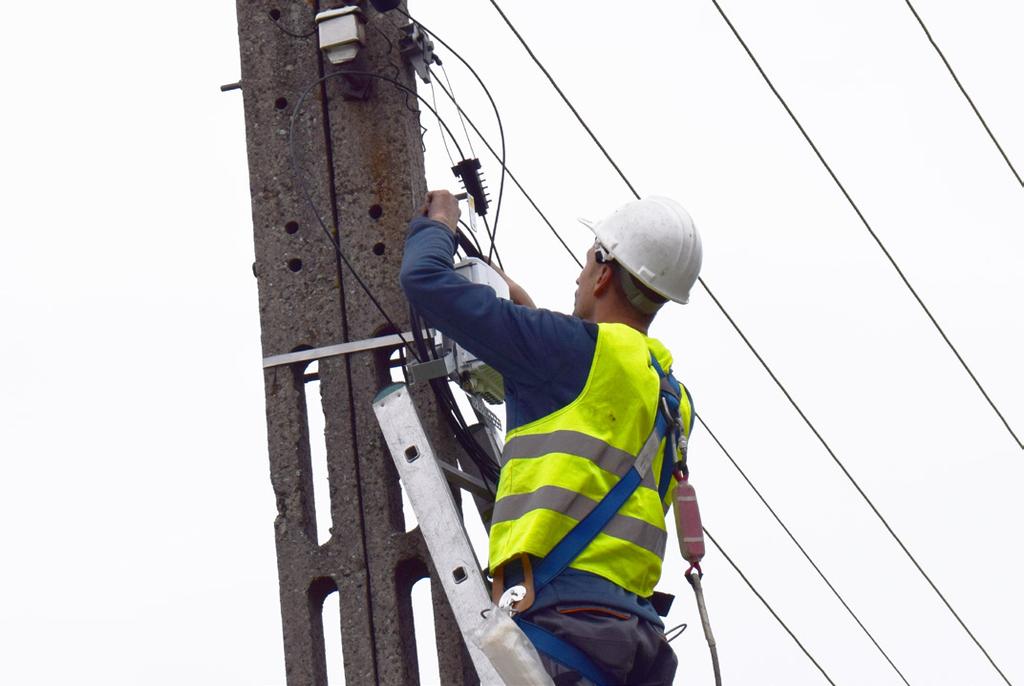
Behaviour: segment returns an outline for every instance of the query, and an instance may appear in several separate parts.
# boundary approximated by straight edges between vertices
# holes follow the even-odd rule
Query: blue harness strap
[[[644,477],[632,466],[590,513],[576,524],[552,549],[536,567],[532,573],[535,592],[540,590],[565,570],[568,566],[600,533],[636,490]],[[536,625],[516,616],[517,623],[538,650],[563,665],[578,672],[597,686],[614,683],[585,654],[573,645]],[[652,353],[651,361],[661,380],[661,388],[653,431],[660,442],[670,431],[675,435],[681,394],[680,386],[671,374],[666,374]],[[662,502],[667,494],[675,461],[670,451],[677,441],[668,440],[665,446],[658,489]]]
[[[607,678],[603,671],[595,665],[591,659],[574,645],[556,636],[540,626],[515,617],[516,622],[537,650],[547,655],[562,665],[577,672],[597,686],[613,686],[614,682]]]
[[[660,406],[656,421],[662,421],[670,424],[674,440],[666,441],[662,462],[658,490],[661,501],[664,501],[671,483],[672,474],[675,466],[674,446],[678,445],[683,437],[679,435],[681,423],[677,422],[682,393],[686,392],[689,403],[689,393],[683,389],[679,383],[671,373],[666,374],[652,353],[652,364],[661,378],[662,389],[659,401],[659,405],[663,403],[667,406],[670,416],[666,417],[664,411],[664,406]],[[692,425],[692,408],[691,410],[691,427]],[[689,428],[685,434],[689,435]],[[658,436],[664,436],[664,432]]]
[[[545,586],[562,572],[604,528],[641,483],[642,478],[636,470],[631,468],[585,518],[576,524],[573,528],[545,557],[534,570],[534,585],[535,591]]]

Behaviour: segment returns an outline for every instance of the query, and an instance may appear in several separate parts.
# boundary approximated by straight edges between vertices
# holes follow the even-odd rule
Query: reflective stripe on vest
[[[579,522],[597,506],[597,502],[570,490],[554,486],[543,486],[529,493],[506,496],[495,505],[492,518],[492,526],[497,523],[516,520],[531,511],[542,508],[562,513]],[[604,529],[604,533],[632,543],[649,551],[660,558],[664,556],[667,535],[665,530],[652,525],[642,519],[616,514]]]
[[[564,453],[586,458],[602,469],[621,477],[633,466],[636,457],[601,440],[577,431],[561,430],[545,434],[517,436],[507,442],[501,458],[502,466],[511,459],[533,459],[543,457],[552,453]],[[655,477],[649,469],[640,486],[656,489]]]
[[[641,484],[602,531],[569,566],[602,576],[643,597],[650,596],[659,577],[666,541],[664,515],[671,500],[672,488],[660,499],[657,489],[662,470],[664,442],[649,442],[662,384],[650,360],[652,351],[664,369],[671,367],[671,357],[662,344],[622,324],[600,324],[594,357],[586,385],[575,401],[547,416],[510,431],[502,458],[502,469],[490,538],[490,564],[493,569],[521,553],[542,557],[602,500],[642,453],[651,461]],[[680,399],[680,413],[686,428],[691,422],[689,400]]]

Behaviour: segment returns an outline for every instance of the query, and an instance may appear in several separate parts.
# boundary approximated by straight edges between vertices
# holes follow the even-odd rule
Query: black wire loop
[[[386,321],[396,332],[404,345],[411,350],[418,361],[423,361],[400,333],[401,329],[383,307],[342,250],[339,239],[331,231],[322,217],[305,180],[299,169],[295,143],[295,128],[298,116],[313,89],[331,79],[349,76],[360,76],[379,79],[388,82],[405,93],[414,95],[433,113],[441,125],[451,134],[451,130],[430,104],[413,90],[407,87],[391,77],[373,72],[358,70],[342,70],[324,75],[306,87],[302,92],[296,103],[290,118],[288,138],[290,157],[293,175],[307,203],[313,212],[323,232],[335,248],[336,253],[375,307],[379,311]],[[461,156],[462,152],[453,136],[453,142]]]
[[[664,634],[666,642],[670,643],[681,635],[688,627],[687,623],[682,623],[665,631]]]

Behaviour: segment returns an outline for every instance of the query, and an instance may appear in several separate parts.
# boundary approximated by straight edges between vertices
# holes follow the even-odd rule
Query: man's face
[[[594,314],[595,299],[593,292],[597,277],[602,267],[598,262],[595,256],[596,244],[588,250],[584,266],[576,281],[577,287],[575,294],[573,315],[585,320],[592,321]]]

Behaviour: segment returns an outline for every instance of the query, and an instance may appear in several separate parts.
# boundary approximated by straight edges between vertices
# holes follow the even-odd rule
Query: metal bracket
[[[478,395],[468,395],[470,404],[486,425],[493,430],[500,431],[502,427],[502,423],[500,419],[497,415],[490,411]]]
[[[412,340],[413,335],[410,331],[400,334],[396,334],[357,341],[354,341],[264,357],[263,364],[264,369],[291,364],[299,362],[304,362],[381,348],[401,346]],[[434,335],[432,330],[423,330],[423,336],[431,339]]]
[[[399,39],[399,48],[401,56],[412,65],[419,77],[426,83],[430,84],[430,66],[435,60],[433,43],[428,35],[419,24],[412,22],[400,28],[406,34]]]
[[[406,366],[407,373],[410,384],[418,384],[432,379],[446,377],[454,371],[456,366],[454,356],[450,353],[438,359],[417,363],[411,363]]]
[[[345,73],[343,78],[339,83],[341,94],[343,99],[349,101],[365,101],[370,98],[373,78],[359,74]],[[360,70],[369,70],[362,62],[361,55],[352,64]]]

